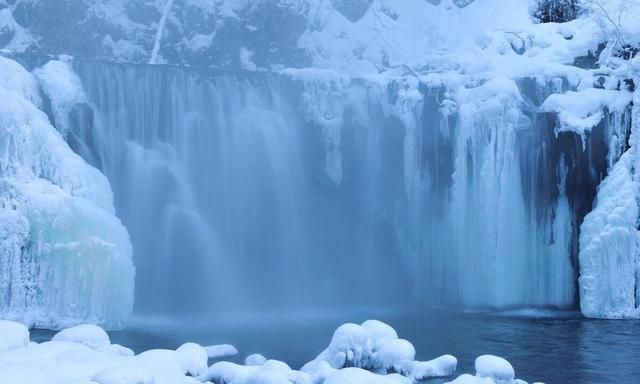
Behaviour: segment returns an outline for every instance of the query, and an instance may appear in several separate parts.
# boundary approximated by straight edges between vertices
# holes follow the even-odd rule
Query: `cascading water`
[[[130,66],[80,62],[75,65],[90,102],[71,111],[69,144],[90,163],[102,170],[112,183],[117,211],[131,235],[137,272],[137,311],[151,313],[176,311],[255,310],[278,307],[311,308],[322,306],[452,304],[478,307],[575,306],[577,228],[607,167],[593,150],[606,152],[606,141],[587,140],[588,150],[582,149],[580,138],[571,133],[554,134],[554,116],[536,111],[545,92],[532,82],[494,82],[450,95],[440,87],[410,86],[398,80],[385,87],[355,80],[300,81],[286,76],[254,73],[230,75],[165,67]],[[585,172],[593,188],[581,196],[574,184],[584,181]]]

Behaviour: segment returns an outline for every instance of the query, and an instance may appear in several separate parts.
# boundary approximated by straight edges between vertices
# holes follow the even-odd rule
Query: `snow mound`
[[[267,358],[260,354],[250,354],[252,355],[248,355],[245,359],[245,365],[250,366],[256,366],[263,365],[267,360]]]
[[[62,330],[53,336],[52,341],[67,342],[79,343],[97,351],[105,351],[111,344],[109,337],[105,331],[98,326],[89,324],[84,324]]]
[[[348,323],[341,326],[336,330],[328,347],[311,362],[302,367],[302,371],[313,371],[320,362],[325,362],[335,369],[350,367],[363,368],[370,371],[379,372],[387,372],[393,369],[397,371],[406,371],[408,367],[412,365],[415,355],[415,349],[411,343],[399,338],[395,330],[386,324],[375,320],[368,320],[360,325]]]
[[[206,346],[204,348],[208,356],[208,358],[213,359],[237,355],[238,351],[233,345],[225,344],[220,345]]]
[[[411,370],[408,374],[412,377],[414,381],[418,381],[433,377],[444,377],[452,375],[455,371],[457,367],[457,359],[451,355],[444,355],[426,362],[414,361],[412,365]]]
[[[199,379],[204,380],[209,380],[216,383],[235,384],[304,384],[311,383],[311,377],[306,373],[293,370],[286,364],[282,362],[274,360],[268,360],[261,365],[257,366],[244,366],[228,362],[218,362],[211,366],[206,374]]]
[[[476,376],[482,378],[490,378],[497,384],[512,384],[515,378],[515,372],[511,364],[507,360],[500,357],[489,355],[481,355],[475,361]]]
[[[155,384],[155,380],[152,372],[145,368],[132,365],[125,365],[105,369],[95,374],[91,380],[99,384]]]
[[[345,383],[354,384],[411,384],[412,380],[398,374],[380,375],[375,374],[360,368],[346,368],[337,371],[326,378],[323,384],[347,384]]]
[[[208,368],[208,355],[206,349],[195,343],[185,343],[179,347],[176,351],[181,361],[182,366],[185,373],[195,377],[200,376],[206,373]]]
[[[0,352],[12,350],[18,348],[26,348],[29,343],[29,331],[27,327],[20,323],[4,320],[0,320]]]

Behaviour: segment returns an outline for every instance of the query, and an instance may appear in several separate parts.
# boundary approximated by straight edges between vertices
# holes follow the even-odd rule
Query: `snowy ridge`
[[[121,326],[132,309],[133,267],[131,263],[131,248],[126,230],[115,217],[111,190],[105,177],[73,153],[39,107],[41,103],[35,78],[15,62],[0,57],[0,144],[0,262],[0,317],[18,319],[26,324],[43,327],[58,327],[82,321],[99,322],[111,327]]]

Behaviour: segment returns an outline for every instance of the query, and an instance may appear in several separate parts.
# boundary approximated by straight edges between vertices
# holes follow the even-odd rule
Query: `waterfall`
[[[394,79],[385,84],[349,79],[300,79],[293,76],[261,73],[229,74],[164,66],[140,66],[79,62],[76,66],[89,102],[71,110],[68,141],[73,149],[107,176],[113,188],[117,213],[130,232],[137,270],[136,309],[144,314],[178,311],[261,310],[285,307],[303,309],[331,306],[452,305],[469,307],[576,306],[577,242],[579,225],[591,206],[596,187],[607,169],[607,140],[602,126],[585,141],[571,132],[556,133],[554,116],[537,108],[553,88],[530,80],[489,82],[473,88],[450,89]]]

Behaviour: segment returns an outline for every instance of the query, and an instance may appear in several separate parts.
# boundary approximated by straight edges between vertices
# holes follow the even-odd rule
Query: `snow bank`
[[[228,362],[218,362],[211,366],[206,374],[200,379],[212,381],[216,383],[235,384],[251,384],[255,383],[266,384],[304,384],[311,383],[311,377],[306,373],[293,370],[286,364],[282,362],[274,360],[268,360],[261,365],[253,366],[244,366]]]
[[[85,345],[90,348],[98,351],[105,350],[111,343],[108,335],[103,329],[97,326],[88,324],[85,324],[62,330],[53,336],[52,341],[72,342]]]
[[[397,358],[396,353],[386,364],[373,358],[374,354],[366,358],[361,353],[360,363],[376,361],[379,369],[348,366],[332,367],[327,361],[315,360],[306,365],[305,371],[296,371],[281,361],[265,359],[262,355],[249,355],[244,365],[223,361],[207,367],[208,356],[204,347],[194,343],[186,343],[175,350],[158,349],[146,351],[134,356],[115,353],[104,330],[92,325],[83,325],[64,330],[55,335],[52,341],[39,344],[28,342],[29,333],[22,324],[0,321],[0,382],[37,384],[54,383],[141,384],[193,384],[201,382],[210,382],[218,384],[411,384],[435,376],[450,376],[454,372],[457,361],[454,356],[446,355],[428,362],[409,361],[408,371],[388,373],[382,369]],[[395,331],[389,326],[378,321],[370,320],[359,326],[349,324],[339,327],[331,344],[338,349],[351,348],[354,358],[358,349],[383,346],[388,340],[399,340]],[[514,379],[514,371],[509,362],[498,357],[485,355],[476,359],[476,376],[462,375],[451,383],[460,384],[521,384],[525,382]],[[403,350],[402,359],[411,357]],[[11,343],[10,349],[2,348]]]
[[[10,321],[0,320],[0,352],[8,351],[14,349],[27,347],[29,342],[29,330],[22,324]]]
[[[0,126],[0,291],[12,294],[0,296],[0,316],[10,319],[18,319],[30,325],[54,328],[85,321],[100,323],[113,327],[121,326],[131,311],[133,303],[133,268],[128,233],[114,214],[113,197],[106,177],[86,163],[70,149],[42,111],[36,79],[14,61],[0,57]]]
[[[637,288],[640,281],[640,259],[639,236],[636,228],[638,217],[638,186],[634,180],[632,164],[634,147],[621,157],[599,187],[593,210],[586,216],[581,226],[580,241],[580,302],[582,313],[589,317],[611,318],[640,317],[640,309],[636,306],[640,298],[640,292]]]

